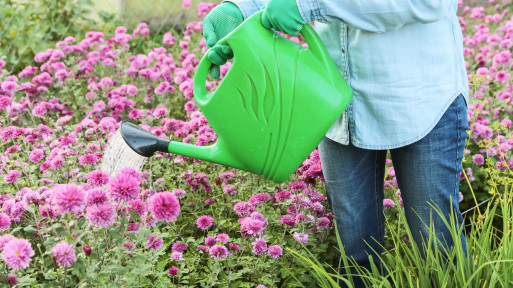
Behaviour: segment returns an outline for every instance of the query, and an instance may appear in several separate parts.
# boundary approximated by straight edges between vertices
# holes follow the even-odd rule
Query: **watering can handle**
[[[206,101],[211,93],[207,90],[205,85],[210,68],[213,63],[208,57],[208,55],[212,48],[210,48],[203,56],[197,68],[195,77],[194,78],[193,93],[198,104],[203,104],[200,102],[206,102]]]
[[[208,55],[212,48],[210,48],[203,56],[197,68],[195,77],[194,78],[193,92],[195,96],[196,101],[198,101],[200,105],[206,103],[211,93],[206,89],[205,85],[210,68],[213,63],[208,57]],[[305,23],[302,30],[300,32],[308,45],[308,49],[323,63],[326,63],[330,62],[329,55],[322,41],[309,23]],[[264,11],[259,11],[245,21],[254,21],[261,25],[261,17]],[[217,42],[219,44],[226,44],[226,37]]]

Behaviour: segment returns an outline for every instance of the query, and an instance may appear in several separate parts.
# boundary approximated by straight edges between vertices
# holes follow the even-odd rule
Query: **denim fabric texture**
[[[400,148],[390,150],[392,160],[395,170],[407,220],[415,241],[423,253],[421,242],[427,242],[429,233],[428,229],[431,218],[438,239],[445,239],[445,248],[449,249],[453,244],[450,233],[441,218],[428,203],[438,206],[447,220],[451,217],[451,203],[459,225],[463,225],[463,219],[458,206],[460,173],[468,127],[466,103],[463,96],[459,95],[448,108],[436,125],[426,136],[416,142]],[[387,150],[371,150],[359,148],[352,145],[343,145],[325,137],[319,145],[319,149],[329,204],[333,213],[335,213],[339,234],[347,256],[355,258],[357,263],[370,270],[368,254],[375,255],[365,241],[376,251],[381,254],[382,249],[376,242],[384,246],[385,224],[383,209],[385,165]],[[365,287],[360,279],[355,279],[356,287]],[[461,239],[466,252],[465,236],[461,234]],[[379,261],[374,256],[375,264]]]

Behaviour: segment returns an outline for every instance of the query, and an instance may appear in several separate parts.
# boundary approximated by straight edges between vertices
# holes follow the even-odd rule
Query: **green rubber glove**
[[[212,51],[208,52],[208,57],[214,65],[210,69],[210,76],[214,79],[219,79],[220,75],[220,70],[219,66],[225,64],[227,60],[233,58],[233,53],[230,47],[226,45],[215,45],[217,41],[218,41],[231,32],[239,25],[243,22],[243,15],[239,8],[234,4],[230,2],[224,2],[210,11],[203,21],[203,32],[206,42],[206,48],[209,49],[213,46]]]
[[[268,4],[265,6],[262,17],[262,22],[263,26],[269,29],[273,28],[274,30],[281,31],[292,36],[297,36],[302,29],[304,24],[307,23],[303,19],[300,13],[295,0],[269,0]]]

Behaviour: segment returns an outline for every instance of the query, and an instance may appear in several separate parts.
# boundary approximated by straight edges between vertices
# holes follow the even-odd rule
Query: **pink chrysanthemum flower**
[[[4,182],[7,183],[16,183],[16,182],[18,178],[21,174],[22,173],[16,170],[10,170],[4,177]]]
[[[383,204],[384,208],[388,208],[395,207],[395,202],[391,199],[385,198],[387,199],[383,199]]]
[[[318,224],[319,227],[322,228],[326,229],[329,228],[331,222],[329,218],[325,217],[320,217],[317,219],[319,223]]]
[[[231,250],[240,250],[240,246],[235,243],[229,243],[229,246]]]
[[[99,188],[93,188],[87,191],[87,196],[86,205],[89,206],[94,205],[98,205],[109,201],[108,200],[106,193],[103,189]]]
[[[25,239],[16,239],[18,238],[10,240],[8,243],[6,243],[2,252],[2,258],[7,265],[12,269],[16,271],[28,267],[32,259],[31,259],[35,254],[33,250],[29,241]]]
[[[55,259],[58,266],[61,267],[69,267],[74,263],[77,261],[76,255],[75,252],[75,247],[67,242],[66,241],[62,241],[58,243],[51,249],[51,250],[53,258]]]
[[[282,256],[282,248],[280,246],[276,245],[273,245],[269,247],[267,252],[269,256],[274,257],[272,258],[277,258],[281,256]]]
[[[175,243],[172,246],[172,252],[180,252],[182,253],[187,249],[188,245],[186,244],[182,244],[181,241],[179,241]]]
[[[283,190],[275,194],[276,201],[277,200],[283,202],[287,199],[291,199],[292,197],[292,193],[290,191],[286,190]]]
[[[170,269],[169,267],[168,274],[172,276],[176,276],[178,272],[178,268],[176,266],[172,266]]]
[[[139,182],[136,178],[129,174],[125,173],[119,173],[118,175],[110,180],[109,185],[108,195],[112,200],[117,201],[129,201],[137,198],[140,191],[140,187],[138,183]]]
[[[10,286],[15,286],[18,282],[17,276],[15,274],[9,273],[7,276],[7,281]]]
[[[5,234],[1,236],[0,237],[0,252],[2,252],[6,244],[11,240],[15,239],[17,238],[10,234]]]
[[[261,255],[267,251],[267,242],[263,239],[259,238],[261,239],[257,239],[255,242],[251,243],[253,244],[253,248],[252,252],[258,255]]]
[[[241,225],[240,229],[241,235],[245,238],[247,238],[251,236],[257,236],[263,229],[263,224],[261,221],[249,217],[238,219]]]
[[[209,250],[211,257],[218,259],[225,258],[227,255],[228,257],[228,251],[226,247],[221,245],[213,245]]]
[[[117,214],[114,206],[108,202],[105,202],[101,204],[96,204],[88,207],[87,212],[85,216],[88,221],[90,222],[89,226],[96,226],[100,228],[104,227],[108,227],[114,224],[115,218]]]
[[[239,215],[241,217],[246,217],[250,215],[251,213],[250,205],[246,202],[242,202],[235,204],[233,209],[234,209],[238,216]]]
[[[107,184],[109,181],[109,174],[104,172],[100,170],[94,170],[88,174],[87,178],[92,185],[97,186],[101,186]]]
[[[34,163],[38,163],[44,156],[44,153],[42,149],[37,149],[32,150],[29,156],[29,160]]]
[[[180,213],[180,204],[177,198],[170,191],[166,191],[157,193],[151,196],[148,201],[148,209],[151,213],[154,218],[159,221],[174,221]]]
[[[479,154],[475,154],[472,158],[473,158],[473,161],[475,164],[480,166],[484,164],[484,159],[483,155]]]
[[[172,259],[170,260],[178,261],[182,261],[183,259],[183,254],[180,252],[172,252],[170,258]]]
[[[215,245],[215,238],[212,236],[206,236],[204,240],[207,247],[209,247],[209,248]]]
[[[85,193],[81,187],[74,184],[60,184],[56,186],[53,196],[53,205],[56,211],[62,215],[63,215],[69,212],[76,213],[82,212],[85,206],[86,201],[86,197]]]
[[[227,234],[223,233],[219,233],[216,238],[216,241],[223,243],[227,243],[228,242],[230,238]]]
[[[0,230],[10,229],[8,228],[10,228],[11,220],[11,219],[8,215],[4,213],[0,213]]]
[[[209,227],[213,225],[213,219],[212,217],[207,215],[202,215],[204,216],[200,216],[197,220],[197,227],[201,229],[202,230],[204,230]]]
[[[79,163],[82,165],[95,165],[98,160],[98,157],[95,155],[97,154],[86,154],[79,157]]]
[[[270,200],[271,198],[268,193],[259,193],[257,194],[252,196],[248,201],[249,204],[254,206],[258,206],[263,204],[265,202]]]
[[[163,239],[157,237],[159,236],[153,232],[150,236],[151,237],[146,237],[148,241],[148,243],[147,244],[150,250],[157,250],[161,248],[163,244]]]
[[[293,238],[297,241],[304,244],[309,240],[309,235],[306,233],[302,233],[294,232],[293,234]]]

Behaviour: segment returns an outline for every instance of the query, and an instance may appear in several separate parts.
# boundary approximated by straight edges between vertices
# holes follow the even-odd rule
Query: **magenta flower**
[[[179,241],[175,243],[172,246],[172,252],[180,252],[182,253],[187,249],[188,245],[186,244],[182,244],[181,241]]]
[[[204,240],[206,245],[206,246],[210,247],[209,248],[215,245],[215,238],[212,236],[207,236],[207,238],[206,236]]]
[[[139,182],[136,178],[131,175],[127,173],[119,173],[118,175],[111,179],[108,185],[109,189],[108,191],[108,195],[112,200],[117,201],[129,201],[137,198],[140,191],[140,187],[138,183]]]
[[[261,239],[257,239],[255,242],[251,243],[253,244],[253,248],[252,252],[258,255],[261,255],[266,252],[267,248],[267,242],[263,239],[259,238]]]
[[[240,229],[241,235],[245,238],[247,238],[251,236],[257,236],[263,229],[263,224],[261,221],[248,217],[240,219],[239,220],[239,221],[241,225]]]
[[[245,217],[250,215],[251,213],[251,206],[246,202],[242,202],[235,204],[234,208],[233,208],[237,214],[238,215],[242,217]]]
[[[87,196],[86,205],[88,206],[101,204],[105,202],[108,202],[108,199],[106,193],[103,189],[99,188],[93,188],[87,191]]]
[[[105,227],[109,227],[113,225],[117,214],[114,206],[108,202],[105,202],[101,204],[95,204],[88,207],[85,217],[90,223],[89,226],[96,226],[100,228]]]
[[[58,266],[61,267],[69,267],[74,263],[77,261],[76,255],[75,252],[75,247],[67,242],[66,241],[62,241],[58,243],[51,249],[51,250],[53,258],[55,259]]]
[[[483,165],[485,161],[484,162],[484,157],[480,154],[476,154],[471,158],[473,158],[473,162],[477,165],[479,166]]]
[[[273,245],[269,247],[267,252],[269,256],[274,257],[272,258],[277,258],[281,256],[282,256],[282,248],[280,246],[276,245]]]
[[[200,216],[197,220],[197,227],[201,229],[202,230],[204,230],[209,227],[213,225],[213,219],[212,217],[207,215],[202,215],[204,216]]]
[[[60,184],[56,186],[53,196],[53,204],[56,211],[62,215],[63,215],[69,212],[76,213],[82,212],[85,206],[86,201],[86,197],[85,193],[81,187],[74,184]]]
[[[219,259],[224,258],[228,255],[228,251],[226,247],[221,245],[213,245],[209,250],[210,256],[216,259]]]
[[[178,268],[176,266],[172,266],[170,269],[169,267],[168,274],[172,276],[176,276],[178,271]]]
[[[329,218],[325,217],[320,217],[318,218],[319,224],[318,222],[319,227],[326,229],[329,227],[331,222]]]
[[[34,162],[32,163],[37,163],[44,157],[44,153],[42,149],[33,149],[29,155],[29,161]]]
[[[79,157],[79,161],[80,165],[95,165],[98,160],[98,157],[95,155],[97,154],[86,154]]]
[[[18,178],[21,174],[22,173],[16,170],[10,170],[4,177],[4,182],[7,183],[16,183],[16,182]]]
[[[87,178],[92,185],[97,186],[101,186],[107,184],[109,181],[109,174],[104,172],[100,170],[94,170],[88,174]]]
[[[229,246],[231,250],[240,250],[240,246],[235,243],[229,243]]]
[[[227,234],[223,233],[219,233],[216,238],[216,241],[223,243],[225,243],[225,244],[229,241],[230,237]]]
[[[383,204],[384,208],[396,207],[395,206],[395,202],[391,199],[385,198],[387,199],[383,199]]]
[[[11,220],[11,219],[8,215],[4,213],[0,213],[0,230],[10,229],[8,228],[10,228]]]
[[[154,218],[159,221],[167,221],[171,222],[175,220],[178,216],[180,212],[180,204],[178,200],[172,192],[166,191],[157,193],[151,196],[148,201],[148,209],[151,213]]]
[[[265,202],[269,201],[271,198],[268,193],[259,193],[257,194],[252,196],[248,201],[249,204],[254,206],[258,206],[261,205]]]
[[[15,238],[6,243],[2,252],[2,258],[7,265],[12,269],[16,271],[28,267],[32,259],[31,259],[35,254],[33,250],[29,241],[25,239],[19,239]]]
[[[153,233],[149,236],[151,237],[146,237],[148,241],[148,243],[147,244],[150,250],[157,250],[161,248],[163,244],[163,239],[159,238],[157,238],[158,236],[157,234]]]
[[[16,285],[18,282],[17,276],[15,274],[9,273],[7,276],[7,280],[9,285],[12,286]]]

